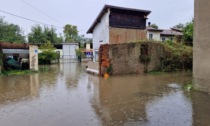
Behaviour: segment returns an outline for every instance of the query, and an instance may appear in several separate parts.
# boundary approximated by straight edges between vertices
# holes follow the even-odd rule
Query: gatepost
[[[29,50],[30,64],[30,70],[34,71],[38,71],[38,46],[36,45],[29,45]]]

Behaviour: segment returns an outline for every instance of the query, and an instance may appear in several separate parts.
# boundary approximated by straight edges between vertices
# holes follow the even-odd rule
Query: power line
[[[52,25],[48,24],[38,21],[31,19],[27,18],[14,14],[1,10],[0,11],[0,12],[5,13],[9,15],[11,15],[19,18],[33,22],[38,23],[44,25],[50,26],[58,28],[62,28],[63,30],[63,27]]]
[[[21,1],[23,2],[32,8],[38,11],[49,18],[58,23],[61,23],[59,21],[52,17],[47,14],[39,9],[30,4],[24,0]]]
[[[63,27],[59,26],[52,25],[48,24],[38,21],[31,19],[27,18],[14,14],[1,10],[0,11],[0,12],[10,15],[23,19],[29,21],[33,22],[44,25],[53,27],[63,29]],[[85,30],[78,30],[78,32],[87,31]]]

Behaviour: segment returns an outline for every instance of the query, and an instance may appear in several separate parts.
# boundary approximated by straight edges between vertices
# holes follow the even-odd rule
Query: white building
[[[150,41],[158,41],[156,42],[160,41],[158,42],[171,41],[180,42],[182,41],[182,37],[183,35],[182,30],[174,28],[168,29],[160,29],[151,27],[151,23],[149,22],[148,21],[147,32],[147,40]]]
[[[147,17],[151,12],[152,11],[136,9],[121,7],[113,6],[109,5],[105,5],[87,32],[88,33],[92,33],[93,35],[93,53],[94,59],[92,60],[97,61],[98,59],[98,50],[101,44],[112,44],[121,43],[132,42],[140,40],[145,40],[147,39],[146,34],[147,34],[146,29],[146,23]]]
[[[149,26],[148,28],[147,26],[147,39],[150,41],[160,41],[161,39],[161,32],[164,31],[160,29],[156,29]]]
[[[65,42],[67,43],[62,43],[62,58],[65,59],[76,59],[77,58],[76,51],[79,47],[79,44],[75,42]]]

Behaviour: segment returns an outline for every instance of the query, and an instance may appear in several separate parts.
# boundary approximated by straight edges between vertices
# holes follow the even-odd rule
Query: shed
[[[20,43],[4,42],[0,42],[0,54],[2,55],[1,59],[5,66],[5,64],[6,64],[12,67],[13,68],[19,68],[23,67],[21,65],[22,59],[27,59],[27,61],[29,61],[28,65],[30,70],[38,71],[38,46],[36,45],[32,45],[25,43]],[[13,60],[9,60],[12,62],[8,62],[6,63],[6,60],[7,58],[11,58]]]
[[[79,43],[77,42],[65,42],[67,43],[62,43],[63,48],[62,46],[63,54],[63,59],[76,59],[77,58],[76,51],[79,47]]]

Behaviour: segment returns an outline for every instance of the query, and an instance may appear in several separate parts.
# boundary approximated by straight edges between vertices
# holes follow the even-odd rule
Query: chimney
[[[148,22],[148,26],[150,27],[151,23],[152,22]]]

